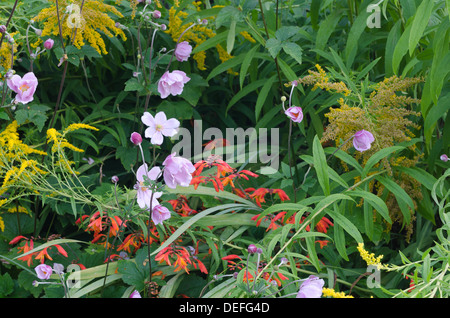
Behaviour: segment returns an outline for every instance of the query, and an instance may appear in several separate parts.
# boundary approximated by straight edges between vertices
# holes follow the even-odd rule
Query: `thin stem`
[[[10,22],[15,11],[16,7],[18,3],[18,0],[16,0],[14,4],[8,19],[5,25],[6,28],[6,30]],[[1,38],[0,41],[0,48],[1,46],[6,32],[4,33],[3,33]]]

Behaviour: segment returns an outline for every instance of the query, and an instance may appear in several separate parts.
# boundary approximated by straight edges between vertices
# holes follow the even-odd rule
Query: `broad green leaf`
[[[282,44],[282,46],[283,50],[295,60],[298,64],[302,64],[302,51],[301,47],[297,44],[292,42],[286,42]]]
[[[434,0],[423,0],[417,9],[414,19],[411,26],[411,31],[410,31],[408,47],[410,56],[412,56],[413,53],[427,26],[429,20],[431,16],[434,5]]]
[[[409,38],[411,31],[411,24],[409,24],[397,42],[392,56],[392,70],[394,74],[398,74],[399,72],[399,67],[402,60],[408,50],[408,44]]]
[[[266,48],[269,52],[272,57],[272,58],[276,58],[278,54],[282,48],[282,42],[279,40],[275,38],[271,38],[266,41]]]
[[[350,68],[352,66],[353,62],[358,50],[359,39],[367,27],[367,18],[372,13],[368,12],[363,6],[360,11],[357,17],[353,23],[349,32],[346,45],[344,52],[344,56],[346,60],[346,66]]]
[[[275,36],[279,41],[283,43],[295,35],[300,31],[300,27],[296,26],[282,26],[275,32]]]
[[[336,28],[337,24],[342,17],[342,10],[338,9],[334,9],[332,13],[328,15],[325,21],[321,22],[317,33],[316,40],[316,46],[315,48],[319,50],[324,50],[326,49],[326,45],[331,35]]]

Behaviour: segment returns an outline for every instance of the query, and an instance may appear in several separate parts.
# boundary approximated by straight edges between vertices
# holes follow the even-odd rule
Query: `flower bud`
[[[254,244],[250,244],[248,247],[248,252],[251,254],[253,254],[257,252],[257,248]]]
[[[152,14],[153,18],[157,19],[161,18],[161,12],[158,10],[154,10]]]
[[[165,24],[161,24],[160,27],[161,30],[164,31],[168,28],[167,27]]]
[[[131,135],[130,139],[133,144],[136,145],[140,145],[142,142],[142,136],[138,133],[137,132],[133,132]]]
[[[0,33],[5,33],[7,29],[5,25],[0,25]]]
[[[52,49],[52,48],[54,44],[54,40],[50,38],[48,39],[44,42],[44,48],[48,50]]]
[[[116,176],[113,176],[111,179],[112,182],[116,184],[119,180],[120,179]]]

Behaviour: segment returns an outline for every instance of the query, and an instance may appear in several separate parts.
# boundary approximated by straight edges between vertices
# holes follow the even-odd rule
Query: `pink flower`
[[[18,75],[14,75],[7,80],[7,84],[10,89],[17,93],[15,100],[24,104],[31,102],[37,86],[38,85],[38,81],[36,77],[33,72],[27,72],[23,77],[23,78]]]
[[[166,158],[163,164],[165,166],[164,171],[164,180],[166,184],[169,188],[175,189],[177,185],[188,187],[192,179],[192,173],[196,170],[192,163],[188,160],[182,157],[175,157],[175,152]]]
[[[129,298],[142,298],[140,294],[137,290],[135,290],[130,294]]]
[[[449,159],[447,155],[445,154],[444,154],[440,156],[440,159],[445,162],[447,162]]]
[[[353,139],[353,144],[356,150],[357,150],[361,152],[365,151],[371,148],[371,144],[374,140],[373,134],[365,130],[362,130],[355,133]]]
[[[140,145],[142,142],[142,137],[139,133],[135,132],[133,132],[130,137],[130,141],[135,145]]]
[[[49,50],[52,49],[52,48],[54,44],[54,40],[50,38],[48,39],[44,42],[44,45],[45,49]]]
[[[303,119],[303,115],[302,108],[297,106],[295,106],[288,108],[285,112],[285,114],[294,122],[300,123]]]
[[[296,297],[297,298],[320,298],[322,294],[322,290],[324,285],[324,280],[317,277],[313,275],[311,275],[303,282]]]
[[[157,145],[161,145],[163,141],[163,136],[170,137],[174,136],[177,132],[181,122],[174,118],[167,119],[167,118],[164,112],[159,112],[153,117],[149,112],[145,112],[141,118],[142,122],[149,127],[145,131],[145,138],[151,138],[151,143]]]
[[[171,216],[170,210],[165,207],[160,205],[157,205],[153,208],[151,217],[155,225],[156,225],[163,222],[165,220],[169,219]]]
[[[182,71],[176,70],[171,73],[168,71],[163,74],[158,83],[158,91],[163,99],[168,97],[170,94],[174,96],[179,95],[183,92],[184,84],[188,82],[190,78],[186,76],[186,74]]]
[[[139,167],[136,174],[137,182],[136,186],[137,190],[137,201],[140,208],[145,209],[149,209],[159,204],[160,203],[156,200],[164,193],[160,192],[153,192],[149,189],[145,183],[151,180],[154,181],[160,176],[161,170],[159,167],[154,167],[148,172],[148,167],[145,163]]]
[[[192,51],[192,48],[187,41],[183,41],[183,42],[178,43],[175,50],[175,55],[177,60],[181,62],[186,61],[187,61]]]
[[[48,280],[50,277],[52,273],[52,267],[48,265],[44,264],[41,264],[37,266],[36,265],[35,270],[39,279],[43,279]]]
[[[153,18],[157,19],[161,18],[161,12],[158,10],[154,10],[152,14]]]

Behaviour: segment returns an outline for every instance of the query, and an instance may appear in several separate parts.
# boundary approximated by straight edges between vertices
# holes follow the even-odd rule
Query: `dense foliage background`
[[[0,1],[1,25],[5,25],[0,52],[2,91],[0,158],[0,297],[128,297],[136,290],[143,297],[295,297],[304,280],[312,274],[326,281],[322,297],[449,297],[449,186],[450,124],[446,119],[450,103],[450,35],[449,0],[385,0],[373,5],[371,1],[273,1],[255,0],[185,1],[89,0],[15,1]],[[279,129],[279,167],[270,171],[262,161],[224,163],[213,158],[192,158],[193,163],[208,159],[204,165],[197,165],[190,187],[165,188],[160,203],[171,210],[173,216],[156,226],[136,203],[135,172],[143,162],[139,148],[129,140],[133,131],[145,135],[141,116],[146,111],[178,119],[182,127],[194,135],[196,129],[219,128],[225,137],[226,129]],[[21,76],[32,71],[39,81],[32,103],[13,103],[15,94],[7,86],[10,69]],[[190,78],[180,95],[161,98],[157,83],[166,70],[182,70]],[[145,137],[141,144],[146,162],[161,166],[178,140],[168,138],[158,147]],[[48,284],[37,278],[34,268],[41,263],[64,265],[63,280],[77,278],[79,285]],[[362,129],[372,132],[376,140],[368,151],[358,152],[350,139]],[[193,48],[188,61],[179,61],[172,55],[178,42],[187,41]],[[282,109],[289,104],[302,107],[303,121],[291,122]],[[217,149],[228,142],[216,137],[216,142],[207,144],[212,138],[201,139],[202,145]],[[50,50],[43,46],[48,38],[55,42]],[[49,280],[61,282],[56,271]],[[192,138],[192,148],[198,147],[198,140]]]

